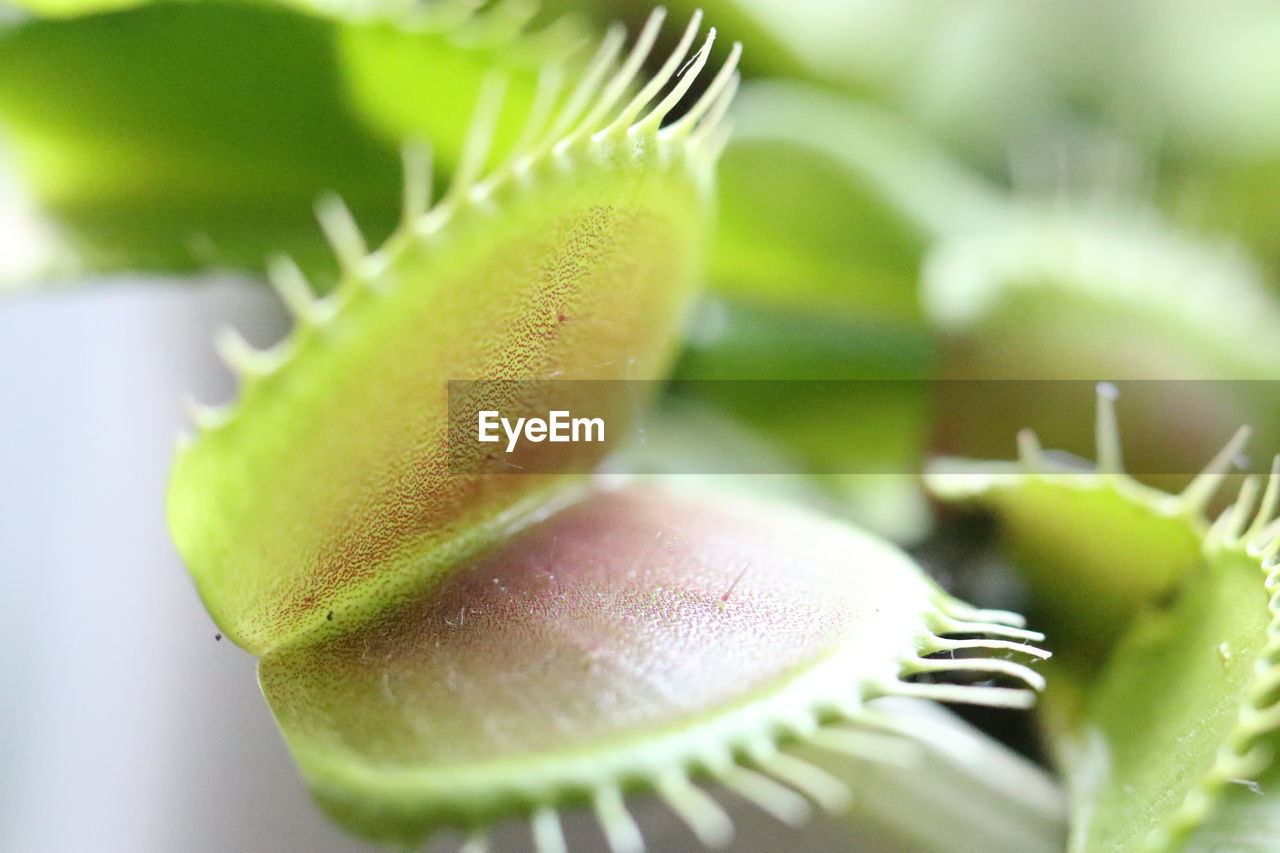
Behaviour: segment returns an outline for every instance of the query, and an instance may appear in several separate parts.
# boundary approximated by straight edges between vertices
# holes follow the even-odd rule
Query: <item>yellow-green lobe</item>
[[[1228,782],[1247,783],[1258,768],[1231,768],[1226,757],[1251,747],[1253,718],[1241,711],[1251,688],[1269,664],[1262,655],[1275,614],[1270,610],[1260,561],[1240,548],[1211,551],[1191,570],[1175,602],[1167,608],[1154,608],[1135,621],[1092,690],[1085,707],[1084,720],[1069,751],[1076,814],[1072,831],[1074,850],[1161,851],[1176,849],[1184,834],[1208,816],[1196,800],[1213,801]]]
[[[299,331],[283,345],[280,368],[248,383],[226,424],[205,431],[178,455],[170,491],[170,527],[210,611],[228,636],[257,654],[388,607],[399,597],[434,582],[442,572],[550,497],[572,474],[486,474],[487,460],[477,456],[449,465],[447,381],[470,379],[652,379],[662,377],[695,277],[702,222],[706,160],[651,133],[572,145],[559,156],[538,158],[527,173],[501,181],[485,199],[483,187],[451,213],[438,210],[404,230],[348,277],[334,299],[332,319]],[[577,444],[553,471],[582,471],[605,452],[609,444]],[[516,385],[497,390],[490,409],[535,404]],[[613,437],[626,433],[625,411],[608,426]]]

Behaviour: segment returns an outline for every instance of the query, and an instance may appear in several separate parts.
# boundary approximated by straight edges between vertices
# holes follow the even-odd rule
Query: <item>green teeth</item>
[[[1062,668],[1050,672],[1048,725],[1074,797],[1071,851],[1207,851],[1194,838],[1232,838],[1249,828],[1232,814],[1249,814],[1234,789],[1269,777],[1280,720],[1280,579],[1280,522],[1274,517],[1280,500],[1280,456],[1275,459],[1264,490],[1258,477],[1243,477],[1236,499],[1211,522],[1205,516],[1249,437],[1242,427],[1197,477],[1176,495],[1141,485],[1122,470],[1112,388],[1103,384],[1098,395],[1099,465],[1083,469],[1060,465],[1042,452],[1032,433],[1019,435],[1020,461],[1012,463],[943,460],[926,478],[931,489],[944,499],[972,502],[991,508],[1003,519],[1012,555],[1041,605],[1046,624],[1062,630]],[[1073,701],[1069,694],[1078,683],[1090,683],[1087,693]]]

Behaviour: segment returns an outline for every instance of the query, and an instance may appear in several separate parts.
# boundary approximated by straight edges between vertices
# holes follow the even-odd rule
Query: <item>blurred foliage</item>
[[[736,133],[719,171],[721,218],[708,272],[716,289],[759,302],[872,319],[919,320],[921,315],[915,288],[925,249],[939,237],[980,227],[1000,214],[1001,198],[921,134],[891,113],[807,86],[774,82],[750,84],[741,94],[735,110]]]
[[[691,381],[675,387],[727,413],[783,448],[801,472],[807,472],[854,520],[903,542],[917,540],[927,527],[927,513],[910,472],[920,469],[927,452],[929,388],[924,381],[933,373],[933,340],[925,329],[917,323],[847,318],[731,300],[708,300],[695,316],[682,360],[675,366],[675,378]]]
[[[217,265],[261,271],[270,252],[288,252],[324,286],[337,274],[310,211],[321,192],[339,193],[373,241],[380,244],[399,219],[402,188],[400,146],[407,140],[430,139],[437,160],[447,171],[458,159],[484,77],[499,65],[512,108],[499,126],[491,157],[494,162],[511,148],[537,87],[538,69],[553,52],[566,64],[586,34],[564,25],[526,37],[522,17],[495,12],[479,17],[457,3],[419,14],[350,19],[279,5],[231,0],[153,3],[117,11],[93,12],[67,20],[34,18],[0,26],[0,80],[0,116],[22,174],[46,210],[61,227],[81,268],[187,270]],[[374,82],[396,80],[392,88]]]
[[[1259,448],[1280,447],[1280,408],[1272,380],[1280,376],[1280,343],[1271,332],[1280,322],[1280,302],[1258,267],[1234,244],[1171,228],[1149,210],[1034,207],[989,231],[939,242],[932,248],[921,277],[925,308],[939,334],[944,376],[951,380],[1001,380],[1001,406],[976,405],[962,394],[947,395],[937,416],[946,450],[980,456],[1006,456],[1015,429],[1035,426],[1051,445],[1085,457],[1093,450],[1092,415],[1079,385],[1036,380],[1139,380],[1121,384],[1129,468],[1142,478],[1168,486],[1178,486],[1177,478],[1153,478],[1155,474],[1183,474],[1183,483],[1242,422],[1253,426]],[[1177,433],[1164,435],[1163,424],[1179,422]],[[1160,443],[1138,440],[1159,433]]]

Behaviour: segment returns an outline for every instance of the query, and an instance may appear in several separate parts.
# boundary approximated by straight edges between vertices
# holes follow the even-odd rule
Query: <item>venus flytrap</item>
[[[238,399],[221,409],[195,409],[197,434],[180,445],[169,492],[170,527],[209,610],[226,636],[260,656],[261,685],[317,801],[347,828],[381,841],[412,846],[444,826],[469,831],[474,850],[501,819],[528,817],[534,845],[543,853],[564,849],[558,811],[589,803],[615,853],[638,850],[644,842],[623,801],[632,792],[656,793],[709,845],[726,843],[731,823],[696,781],[711,781],[789,822],[803,817],[803,795],[832,810],[847,798],[842,784],[780,748],[797,739],[880,763],[895,753],[867,702],[890,695],[1025,708],[1044,679],[1019,659],[1043,658],[1018,616],[968,607],[947,595],[895,548],[840,524],[771,504],[642,484],[610,489],[567,472],[600,459],[609,445],[579,444],[562,474],[494,475],[480,455],[449,459],[445,382],[451,379],[652,379],[663,375],[694,283],[714,164],[726,138],[725,114],[736,84],[737,45],[681,118],[661,124],[709,61],[712,37],[696,50],[698,15],[652,80],[632,86],[663,19],[652,16],[620,64],[612,35],[557,111],[531,110],[522,148],[482,179],[501,83],[489,84],[453,182],[437,205],[421,184],[406,187],[405,221],[383,247],[369,254],[354,216],[335,198],[322,203],[319,216],[344,273],[334,292],[316,298],[298,268],[282,258],[272,267],[275,284],[297,317],[293,334],[264,353],[225,333],[218,347],[242,381]],[[481,393],[486,410],[503,411],[531,401],[500,381]],[[421,156],[410,156],[407,175],[428,174]],[[981,680],[977,685],[939,682],[950,673]]]
[[[1280,546],[1273,516],[1280,472],[1269,479],[1271,499],[1257,509],[1257,480],[1246,480],[1242,493],[1203,536],[1201,559],[1188,570],[1172,605],[1142,614],[1121,639],[1083,707],[1084,717],[1076,738],[1066,747],[1074,774],[1070,782],[1076,802],[1075,850],[1114,849],[1160,853],[1182,850],[1189,834],[1202,826],[1212,830],[1218,818],[1216,806],[1226,789],[1257,784],[1275,761],[1274,748],[1280,728],[1280,643],[1280,603],[1275,598],[1275,558]],[[1279,808],[1274,787],[1257,793],[1271,799],[1271,809]]]
[[[796,829],[783,845],[747,838],[743,850],[847,847],[867,827],[911,853],[1061,853],[1069,820],[1069,853],[1280,853],[1280,457],[1266,479],[1232,474],[1249,432],[1241,429],[1189,484],[1145,474],[1157,460],[1205,460],[1239,422],[1280,445],[1273,387],[1212,381],[1278,379],[1280,302],[1243,252],[1176,231],[1148,211],[1024,204],[951,160],[963,156],[1004,177],[1009,142],[1050,132],[1075,168],[1077,136],[1113,144],[1125,129],[1090,122],[1168,99],[1137,156],[1170,168],[1152,198],[1201,200],[1200,217],[1229,225],[1265,253],[1275,164],[1265,86],[1223,98],[1255,72],[1269,45],[1258,15],[1169,15],[1119,4],[1096,15],[988,10],[814,0],[806,14],[768,0],[714,0],[712,16],[752,40],[756,75],[737,93],[740,48],[719,49],[688,2],[678,32],[631,1],[499,0],[18,0],[0,25],[0,122],[19,174],[85,269],[267,268],[295,328],[266,351],[224,328],[213,343],[241,386],[227,405],[190,404],[193,433],[180,441],[167,500],[172,535],[220,632],[258,657],[261,689],[316,803],[351,833],[409,850],[461,832],[466,853],[482,853],[516,823],[518,849],[564,853],[585,818],[612,853],[667,846],[645,815],[656,805],[704,846],[730,845],[744,805]],[[1036,432],[1018,433],[1016,463],[940,460],[925,477],[936,497],[998,515],[1008,564],[1029,592],[1031,619],[1051,634],[1052,661],[1019,615],[964,605],[893,545],[813,510],[834,508],[901,542],[915,542],[961,585],[972,527],[936,525],[917,476],[852,473],[914,470],[934,440],[986,454],[985,440],[1046,419],[1051,443],[1087,453],[1089,416],[1054,406],[1053,383],[1011,385],[1002,406],[974,405],[940,379],[1089,379],[1209,379],[1148,407],[1126,390],[1127,424],[1149,440],[1120,442],[1114,388],[1099,385],[1093,465],[1044,449]],[[700,398],[680,397],[629,447],[635,400],[565,406],[558,379],[653,387],[668,374],[691,380],[906,380],[860,398],[799,381],[783,400],[744,382],[706,382]],[[1072,803],[1044,770],[935,707],[940,700],[1023,710],[1043,691],[1040,722]],[[705,273],[712,292],[692,327],[684,319]],[[1146,22],[1149,37],[1136,56],[1115,52]],[[739,476],[671,476],[711,464]],[[574,11],[602,24],[593,47]],[[629,44],[616,16],[640,25]]]
[[[1280,729],[1280,600],[1276,596],[1280,527],[1275,517],[1280,500],[1280,457],[1264,487],[1253,477],[1244,479],[1238,497],[1211,524],[1204,515],[1213,493],[1221,487],[1248,434],[1243,429],[1181,494],[1169,494],[1137,483],[1122,470],[1111,395],[1099,395],[1099,465],[1085,470],[1059,465],[1043,454],[1031,433],[1021,435],[1019,463],[941,462],[927,478],[932,491],[946,499],[972,501],[993,508],[1006,523],[1015,556],[1048,623],[1062,626],[1066,642],[1058,648],[1073,668],[1051,674],[1050,728],[1073,795],[1072,851],[1142,851],[1209,850],[1225,838],[1233,850],[1271,850],[1263,827],[1275,820],[1274,751]],[[1085,621],[1073,635],[1067,631],[1072,618]]]
[[[696,36],[696,17],[659,76],[634,97],[623,98],[662,18],[656,13],[627,60],[601,87],[599,73],[613,58],[602,52],[561,115],[539,118],[527,151],[484,180],[478,180],[497,106],[496,84],[479,112],[467,153],[440,204],[418,215],[415,207],[431,194],[419,186],[407,190],[413,212],[382,249],[366,256],[351,217],[332,203],[321,214],[345,273],[334,294],[309,301],[291,267],[279,265],[280,288],[301,313],[293,335],[263,354],[226,339],[221,350],[243,381],[239,399],[225,409],[198,414],[199,437],[179,450],[170,492],[170,524],[206,601],[228,636],[257,653],[330,626],[329,610],[344,618],[376,605],[369,594],[392,597],[475,548],[564,484],[559,475],[497,476],[479,473],[485,460],[477,457],[461,472],[449,460],[445,383],[451,379],[651,379],[661,376],[693,285],[712,164],[723,139],[722,111],[732,90],[736,47],[699,102],[678,121],[660,130],[657,124],[708,58],[710,36],[696,55],[694,66],[648,114],[639,113],[677,69]],[[514,410],[529,386],[496,383],[485,390],[487,409]],[[578,445],[573,450],[581,460],[601,457],[603,445]]]
[[[1202,519],[1215,490],[1230,469],[1248,433],[1243,430],[1179,496],[1171,496],[1136,481],[1122,471],[1112,389],[1100,385],[1097,411],[1098,467],[1084,470],[1056,462],[1044,453],[1034,432],[1024,429],[1018,436],[1018,462],[1000,463],[945,459],[931,463],[925,481],[931,492],[948,500],[970,502],[998,512],[1004,523],[1003,533],[1009,550],[1035,594],[1040,617],[1053,635],[1062,639],[1067,658],[1085,665],[1104,656],[1135,612],[1168,593],[1182,573],[1197,559],[1206,525]],[[1080,529],[1090,529],[1094,535],[1080,536]]]
[[[556,811],[579,802],[593,807],[612,851],[640,850],[642,834],[623,806],[624,794],[656,792],[705,844],[720,846],[732,836],[729,819],[698,783],[736,794],[786,822],[799,822],[808,811],[796,790],[830,811],[843,808],[849,794],[843,783],[779,748],[795,740],[864,762],[855,790],[902,763],[894,741],[914,728],[890,737],[870,700],[892,694],[1023,708],[1032,694],[1003,686],[947,685],[913,678],[946,671],[1042,686],[1035,671],[996,653],[1041,657],[1012,615],[974,610],[943,594],[902,552],[850,527],[773,503],[640,484],[594,494],[453,570],[446,579],[347,632],[267,652],[260,665],[262,687],[320,805],[350,829],[386,842],[415,844],[439,826],[469,827],[478,838],[503,818],[526,816],[539,853],[564,849]],[[951,658],[956,651],[976,649],[991,657]]]

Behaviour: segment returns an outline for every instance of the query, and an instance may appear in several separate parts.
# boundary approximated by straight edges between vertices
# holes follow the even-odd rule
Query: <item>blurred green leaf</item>
[[[925,248],[940,236],[983,227],[1002,210],[1001,198],[905,124],[886,113],[837,94],[795,84],[763,83],[746,86],[735,108],[735,136],[722,161],[720,173],[720,220],[709,263],[712,286],[724,294],[760,303],[856,317],[907,320],[919,318],[916,285]]]
[[[792,380],[785,403],[750,382],[716,384],[715,402],[783,445],[806,464],[859,521],[902,541],[921,535],[927,513],[910,476],[921,468],[928,432],[928,389],[919,382],[934,374],[932,333],[922,324],[917,281],[926,250],[937,238],[990,226],[1005,210],[1001,197],[894,116],[836,93],[793,83],[773,82],[746,85],[735,108],[735,134],[720,167],[720,219],[710,258],[711,287],[725,298],[696,324],[677,375],[685,378]],[[812,380],[872,380],[858,393]]]
[[[493,142],[486,163],[495,168],[511,151],[535,106],[548,113],[567,99],[570,85],[589,57],[585,47],[595,36],[575,19],[564,16],[539,29],[530,29],[529,22],[537,8],[536,0],[500,0],[457,21],[438,14],[399,14],[377,19],[341,23],[336,29],[337,58],[348,94],[362,116],[386,141],[398,144],[406,139],[430,140],[438,165],[450,173],[462,152],[465,132],[486,79],[499,76],[504,82],[504,110],[495,127]]]
[[[190,269],[212,264],[260,268],[270,250],[293,252],[308,269],[320,264],[323,249],[311,210],[319,191],[340,191],[373,238],[385,238],[396,219],[401,181],[397,148],[368,132],[343,94],[341,70],[335,62],[333,23],[286,8],[219,2],[162,3],[62,21],[30,20],[0,31],[0,77],[15,83],[0,89],[0,115],[25,178],[46,209],[61,223],[89,268]]]
[[[289,252],[324,285],[336,274],[310,210],[320,193],[336,192],[344,198],[369,238],[377,243],[389,234],[399,215],[401,188],[400,144],[427,132],[446,171],[457,161],[482,79],[501,55],[515,116],[501,123],[494,159],[506,154],[531,101],[541,60],[573,35],[564,29],[527,37],[505,7],[478,15],[404,12],[393,20],[351,20],[275,5],[202,0],[162,3],[62,20],[25,19],[0,29],[0,77],[11,83],[0,89],[0,118],[23,178],[87,268],[185,270],[215,265],[260,269],[269,251]],[[398,121],[397,111],[413,116],[430,115],[430,122]]]
[[[72,17],[127,8],[147,4],[153,0],[8,0],[13,6],[42,17]]]
[[[947,379],[1002,380],[1001,406],[984,405],[983,396],[949,395],[938,414],[942,440],[951,452],[999,458],[1011,447],[1009,437],[1024,426],[1045,430],[1048,442],[1078,455],[1091,451],[1094,421],[1084,399],[1071,400],[1072,384],[1045,380],[1181,380],[1132,384],[1136,399],[1126,407],[1126,433],[1135,437],[1162,436],[1162,441],[1128,440],[1130,469],[1141,474],[1191,472],[1242,422],[1251,425],[1262,444],[1280,446],[1280,398],[1274,380],[1280,378],[1280,341],[1273,332],[1280,320],[1280,305],[1254,262],[1237,246],[1172,228],[1149,209],[1034,207],[988,231],[941,241],[931,250],[922,282],[926,312],[940,333],[940,360]],[[1176,420],[1181,428],[1171,435],[1161,426]],[[1172,488],[1177,480],[1151,480]]]
[[[933,373],[933,340],[926,330],[910,323],[851,319],[726,300],[708,300],[694,319],[686,348],[675,370],[675,378],[694,381],[677,387],[734,416],[780,446],[858,522],[898,541],[914,541],[923,531],[928,515],[916,489],[914,473],[921,470],[926,449],[931,392],[924,380]]]

